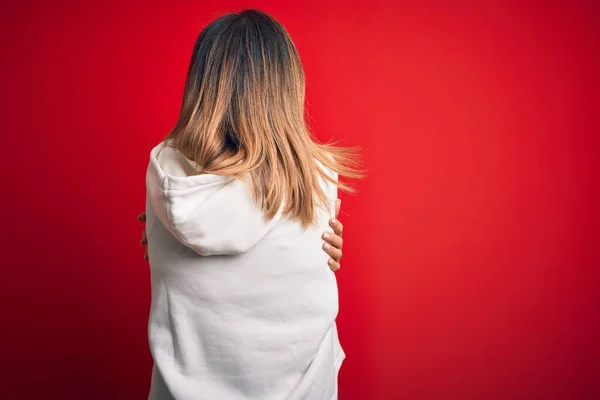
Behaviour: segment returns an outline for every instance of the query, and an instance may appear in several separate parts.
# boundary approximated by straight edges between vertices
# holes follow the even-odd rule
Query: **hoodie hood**
[[[197,169],[195,163],[185,157],[176,149],[162,143],[151,151],[149,166],[147,170],[146,183],[148,199],[153,210],[160,221],[181,243],[202,255],[238,254],[246,252],[265,236],[280,217],[280,214],[270,221],[266,221],[260,208],[254,200],[247,184],[242,181],[229,177],[211,174],[196,175]]]

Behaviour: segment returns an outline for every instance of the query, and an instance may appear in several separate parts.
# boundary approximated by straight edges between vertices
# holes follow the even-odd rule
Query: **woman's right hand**
[[[140,243],[144,248],[144,259],[148,261],[148,253],[147,244],[148,244],[146,232],[146,224],[145,226],[146,218],[146,214],[147,213],[143,212],[137,217],[138,221],[144,222],[144,226],[142,234],[142,238],[140,242]]]
[[[341,205],[341,201],[339,198],[336,202],[336,217],[330,220],[329,224],[333,230],[333,233],[329,232],[325,232],[322,237],[325,242],[322,249],[330,256],[328,263],[329,266],[332,271],[338,271],[340,268],[340,261],[342,257],[342,249],[343,241],[342,237],[343,229],[343,224],[336,218],[338,217]],[[144,259],[148,260],[147,240],[145,224],[144,226],[140,243],[144,248]],[[146,213],[142,212],[137,218],[140,222],[146,222]]]

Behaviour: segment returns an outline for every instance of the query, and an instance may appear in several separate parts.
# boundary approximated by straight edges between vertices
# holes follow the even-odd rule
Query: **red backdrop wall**
[[[358,183],[359,196],[342,196],[346,238],[344,266],[338,275],[341,295],[340,336],[348,355],[340,376],[340,399],[600,399],[600,293],[599,130],[600,8],[594,2],[572,1],[541,2],[287,1],[225,1],[185,2],[4,2],[0,13],[2,53],[0,85],[2,214],[1,391],[4,399],[143,399],[147,394],[151,361],[147,347],[146,322],[149,304],[149,273],[139,243],[141,226],[135,219],[144,206],[144,176],[149,150],[170,130],[177,116],[189,56],[198,31],[221,12],[254,6],[272,13],[285,24],[298,46],[307,73],[309,109],[319,139],[335,137],[363,147],[369,179]]]

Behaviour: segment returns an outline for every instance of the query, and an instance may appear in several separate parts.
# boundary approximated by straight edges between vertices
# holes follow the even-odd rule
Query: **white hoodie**
[[[149,400],[331,400],[337,398],[337,375],[345,355],[339,343],[335,321],[338,311],[338,295],[335,275],[328,267],[326,254],[322,249],[322,233],[329,230],[328,220],[332,215],[338,187],[325,181],[321,182],[330,200],[329,210],[319,210],[319,222],[308,229],[280,215],[266,222],[261,209],[256,205],[246,184],[238,180],[210,174],[194,175],[192,163],[176,150],[162,144],[152,150],[147,175],[147,232],[152,284],[152,302],[149,321],[149,341],[154,363]]]

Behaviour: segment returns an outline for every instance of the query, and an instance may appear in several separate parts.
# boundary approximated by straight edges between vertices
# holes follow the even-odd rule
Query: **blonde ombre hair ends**
[[[316,221],[316,207],[325,205],[327,198],[319,183],[320,178],[332,181],[326,172],[319,167],[319,163],[345,177],[360,178],[355,150],[334,145],[317,143],[312,137],[305,118],[305,78],[298,53],[291,39],[281,24],[265,13],[254,10],[246,10],[239,13],[226,15],[209,24],[200,34],[195,44],[186,82],[180,115],[176,125],[167,137],[167,143],[198,164],[198,172],[232,176],[247,180],[256,200],[268,219],[274,218],[283,203],[283,214],[307,226]],[[338,183],[340,190],[353,191],[347,184]]]

